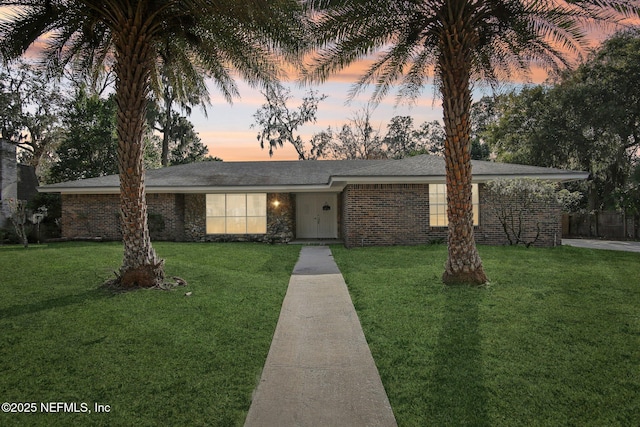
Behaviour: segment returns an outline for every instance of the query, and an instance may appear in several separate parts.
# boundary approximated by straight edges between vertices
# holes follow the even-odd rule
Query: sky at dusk
[[[237,80],[240,98],[235,99],[232,105],[228,104],[214,86],[210,84],[211,105],[207,109],[207,116],[198,108],[194,109],[190,118],[203,143],[207,145],[210,155],[229,161],[297,160],[297,154],[291,146],[276,149],[273,156],[269,157],[268,148],[261,149],[257,137],[259,129],[251,127],[254,122],[253,115],[266,100],[259,90],[251,88],[241,80]],[[357,63],[322,85],[300,87],[295,81],[295,75],[286,86],[292,91],[292,97],[288,104],[292,108],[297,107],[308,90],[313,89],[328,97],[319,104],[316,123],[306,125],[298,131],[304,141],[309,141],[312,135],[330,126],[334,129],[339,129],[365,107],[370,97],[371,92],[364,92],[347,105],[348,94],[353,84],[370,64],[370,60]],[[398,103],[393,91],[374,109],[372,116],[373,129],[379,130],[383,136],[386,132],[386,126],[392,117],[399,115],[409,115],[413,117],[415,128],[425,121],[442,120],[441,100],[430,83],[423,88],[422,96],[414,103],[410,104],[405,101]],[[532,71],[531,82],[540,84],[547,76],[540,70]],[[479,99],[482,95],[492,93],[489,88],[477,85],[474,90],[474,99]],[[594,45],[606,38],[605,33],[591,34]],[[501,90],[507,90],[511,87],[507,83]],[[4,8],[0,8],[0,16],[5,15]]]
[[[228,104],[213,85],[209,85],[212,105],[208,107],[206,117],[200,108],[194,109],[190,118],[203,143],[209,148],[209,154],[228,161],[298,160],[297,153],[290,145],[275,149],[273,157],[269,158],[268,147],[261,149],[257,137],[260,128],[251,127],[254,123],[253,115],[266,100],[259,89],[254,89],[238,79],[238,84],[241,97],[234,100],[232,105]],[[360,94],[356,99],[348,103],[348,95],[353,84],[364,70],[365,65],[355,65],[345,72],[332,78],[324,84],[311,86],[300,86],[295,80],[285,84],[291,91],[291,98],[287,105],[294,110],[301,102],[303,96],[311,89],[327,96],[319,105],[316,124],[310,123],[299,129],[299,133],[304,141],[308,142],[312,135],[330,126],[334,129],[339,129],[365,107],[371,95],[371,91]],[[433,85],[429,84],[423,88],[422,96],[414,102],[404,101],[397,102],[395,93],[391,93],[373,110],[372,119],[374,129],[379,130],[383,136],[386,132],[386,127],[392,117],[399,115],[413,116],[415,128],[425,121],[442,120],[442,110],[439,94],[435,93]],[[491,94],[491,89],[477,85],[474,91],[474,98],[478,99],[485,94]],[[541,70],[532,74],[532,82],[541,83],[547,77]],[[506,84],[504,90],[513,87]]]
[[[260,128],[250,128],[254,122],[253,115],[266,100],[259,90],[253,89],[239,81],[241,98],[234,101],[233,105],[227,104],[221,96],[212,89],[212,104],[207,110],[207,118],[198,108],[189,116],[203,142],[208,146],[210,154],[221,158],[226,161],[238,161],[242,160],[263,161],[270,160],[268,148],[261,149],[257,137]],[[307,124],[298,130],[304,141],[309,141],[312,135],[330,126],[337,130],[367,104],[368,95],[364,94],[347,105],[347,95],[352,84],[344,81],[330,81],[320,86],[301,87],[295,83],[288,83],[287,87],[291,90],[292,96],[288,104],[292,108],[296,108],[310,88],[328,96],[319,105],[316,123]],[[413,115],[416,126],[425,121],[441,120],[442,113],[440,100],[434,97],[432,85],[424,89],[424,96],[415,105],[409,105],[405,102],[397,106],[394,96],[390,96],[377,106],[372,115],[373,126],[384,134],[386,130],[386,125],[394,115]],[[297,155],[293,147],[286,146],[275,150],[272,160],[297,160]]]
[[[233,106],[228,104],[211,84],[211,106],[207,109],[208,117],[204,115],[200,109],[194,110],[190,118],[203,142],[209,149],[209,154],[221,158],[225,161],[245,161],[298,160],[297,153],[290,145],[275,150],[273,157],[269,157],[268,148],[261,149],[257,137],[259,128],[250,128],[254,122],[253,115],[266,100],[259,90],[252,88],[238,80],[241,98],[234,100]],[[296,108],[307,91],[311,88],[328,97],[319,104],[316,123],[306,125],[298,131],[304,141],[308,142],[312,135],[330,126],[334,129],[338,129],[357,113],[365,107],[372,91],[363,93],[347,105],[349,90],[372,62],[368,60],[354,64],[322,85],[302,87],[294,81],[285,84],[292,91],[292,97],[288,104],[292,108]],[[439,94],[434,91],[434,86],[430,84],[423,88],[422,97],[412,104],[405,102],[397,103],[395,92],[391,92],[374,110],[372,120],[375,129],[385,134],[387,125],[392,117],[399,115],[413,116],[415,128],[425,121],[437,120],[442,122],[442,110]],[[548,77],[543,70],[533,69],[527,83],[541,83]],[[473,93],[474,101],[492,93],[491,89],[482,85],[476,85]],[[606,38],[610,32],[591,32],[591,46],[595,47]],[[497,90],[504,91],[526,82],[522,80],[504,84]]]

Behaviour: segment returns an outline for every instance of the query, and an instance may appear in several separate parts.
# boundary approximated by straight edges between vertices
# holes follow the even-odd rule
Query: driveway
[[[598,249],[633,252],[640,252],[640,242],[630,241],[611,241],[601,240],[579,239],[566,239],[562,238],[562,244],[565,245],[583,248]]]

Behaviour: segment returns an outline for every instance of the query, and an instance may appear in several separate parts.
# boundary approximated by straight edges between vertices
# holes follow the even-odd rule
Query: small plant
[[[149,231],[154,238],[158,238],[159,234],[163,232],[166,226],[165,224],[165,220],[162,214],[150,212],[148,214],[148,223]]]
[[[565,189],[559,190],[557,184],[547,181],[525,178],[517,179],[500,179],[491,181],[486,184],[486,205],[488,209],[498,220],[510,245],[522,244],[526,247],[533,245],[539,240],[544,226],[557,220],[554,216],[557,208],[564,210],[577,203],[581,196],[578,192],[572,193]]]
[[[8,202],[10,213],[10,220],[13,225],[20,242],[26,249],[28,246],[28,235],[30,227],[27,224],[27,209],[26,207],[27,203],[25,200],[21,200],[10,198]]]

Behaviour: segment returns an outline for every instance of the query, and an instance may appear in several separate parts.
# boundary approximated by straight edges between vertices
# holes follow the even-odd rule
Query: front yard
[[[349,250],[333,248],[334,255],[347,283],[399,425],[404,426],[552,426],[564,425],[587,426],[640,426],[640,254],[590,250],[565,247],[551,249],[479,247],[491,284],[486,289],[448,288],[438,283],[446,257],[446,246],[422,247],[372,248]]]
[[[227,426],[242,425],[268,351],[291,272],[300,247],[232,244],[219,245],[158,243],[154,245],[167,264],[167,273],[185,278],[189,284],[174,291],[143,290],[115,295],[96,286],[113,276],[112,269],[120,265],[122,249],[119,243],[98,244],[74,243],[32,247],[28,249],[0,247],[0,401],[6,402],[38,403],[37,414],[0,413],[0,425],[80,426],[99,425],[155,426],[159,425],[208,426]],[[44,402],[77,403],[76,411],[81,411],[84,402],[93,413],[42,413],[40,405]],[[109,413],[95,413],[95,403],[109,406]]]
[[[584,250],[575,248],[537,249],[479,247],[492,284],[485,289],[445,288],[440,282],[447,247],[435,246],[351,249],[331,247],[348,286],[400,426],[457,426],[640,425],[640,254]],[[172,291],[139,291],[116,294],[97,288],[120,263],[122,251],[119,243],[71,243],[23,248],[0,247],[0,401],[37,404],[37,414],[1,413],[0,425],[186,425],[231,426],[242,425],[263,366],[299,247],[255,244],[201,244],[155,243],[158,254],[167,260],[167,273],[185,278],[190,286]],[[79,412],[42,413],[42,403],[49,409]],[[104,405],[97,414],[95,404]]]

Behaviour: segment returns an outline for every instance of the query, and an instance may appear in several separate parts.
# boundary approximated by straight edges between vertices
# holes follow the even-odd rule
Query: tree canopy
[[[591,172],[590,209],[620,208],[625,204],[623,195],[637,186],[632,175],[639,161],[640,134],[640,29],[619,32],[607,40],[574,70],[562,73],[556,80],[545,85],[525,87],[519,91],[496,97],[496,117],[483,134],[500,161],[582,170]]]

